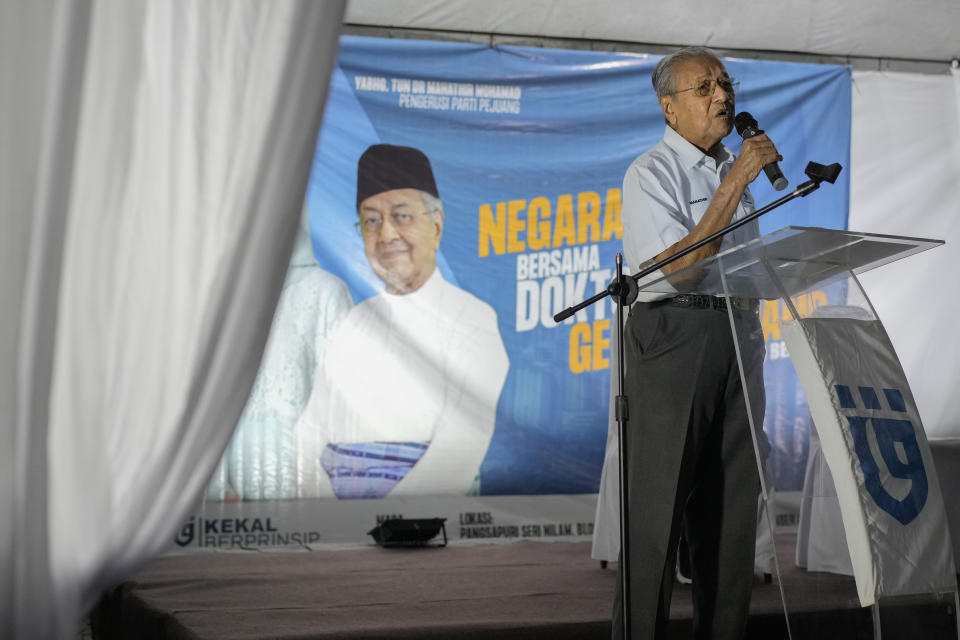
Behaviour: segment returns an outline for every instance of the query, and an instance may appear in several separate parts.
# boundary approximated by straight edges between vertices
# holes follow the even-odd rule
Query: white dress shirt
[[[662,140],[631,163],[624,177],[622,211],[624,255],[632,273],[640,272],[640,266],[689,234],[701,220],[721,182],[732,167],[735,156],[723,145],[719,161],[704,153],[667,125]],[[745,243],[760,236],[756,220],[731,232],[723,238],[720,252]],[[663,276],[657,271],[639,281],[641,291],[637,300],[652,301],[675,293],[667,281],[654,285],[655,291],[642,291],[645,285]],[[746,188],[732,220],[741,219],[754,211],[754,199]]]

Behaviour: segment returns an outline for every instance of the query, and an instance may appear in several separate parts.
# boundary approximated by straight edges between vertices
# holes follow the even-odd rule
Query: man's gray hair
[[[441,200],[428,192],[420,191],[423,203],[432,220],[436,220],[435,211],[443,211],[443,205]]]
[[[663,96],[673,94],[676,90],[674,79],[674,66],[681,61],[696,58],[709,57],[723,64],[718,55],[707,47],[696,46],[683,48],[668,55],[661,59],[656,66],[652,78],[652,83],[658,99]]]

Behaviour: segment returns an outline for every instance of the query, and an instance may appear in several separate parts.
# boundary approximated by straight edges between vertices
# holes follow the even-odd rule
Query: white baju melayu
[[[315,261],[307,217],[304,213],[257,377],[235,433],[207,492],[207,499],[274,500],[295,498],[297,494],[294,426],[305,408],[314,385],[315,375],[328,336],[353,305],[347,287],[340,279],[321,268]]]
[[[494,431],[497,403],[510,365],[498,330],[496,312],[485,302],[449,283],[436,270],[421,288],[407,295],[379,294],[354,307],[330,338],[311,398],[297,426],[300,497],[324,497],[336,495],[331,480],[319,461],[327,445],[385,442],[428,443],[424,454],[392,489],[389,495],[469,493]]]

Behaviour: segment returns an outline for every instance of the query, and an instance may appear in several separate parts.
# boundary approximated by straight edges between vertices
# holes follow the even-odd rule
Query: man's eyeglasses
[[[702,97],[707,97],[713,95],[718,85],[725,93],[732,94],[740,87],[740,82],[730,78],[721,78],[716,80],[712,79],[705,79],[699,84],[693,87],[672,92],[674,94],[682,93],[688,91],[694,91],[697,96]]]
[[[360,214],[360,220],[354,224],[362,234],[378,233],[383,225],[383,216],[378,212],[365,212]],[[414,223],[417,216],[429,212],[425,210],[413,213],[401,210],[390,213],[393,226],[399,228],[405,228],[409,227]]]

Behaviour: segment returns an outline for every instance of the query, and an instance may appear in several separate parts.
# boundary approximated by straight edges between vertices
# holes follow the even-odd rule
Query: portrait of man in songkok
[[[384,291],[356,304],[329,339],[309,403],[297,426],[301,497],[378,498],[388,495],[465,494],[477,492],[478,472],[493,435],[497,405],[509,365],[492,306],[444,279],[436,264],[446,215],[429,159],[420,149],[379,143],[368,148],[358,160],[356,202],[358,227],[363,239],[364,257],[382,284]]]

